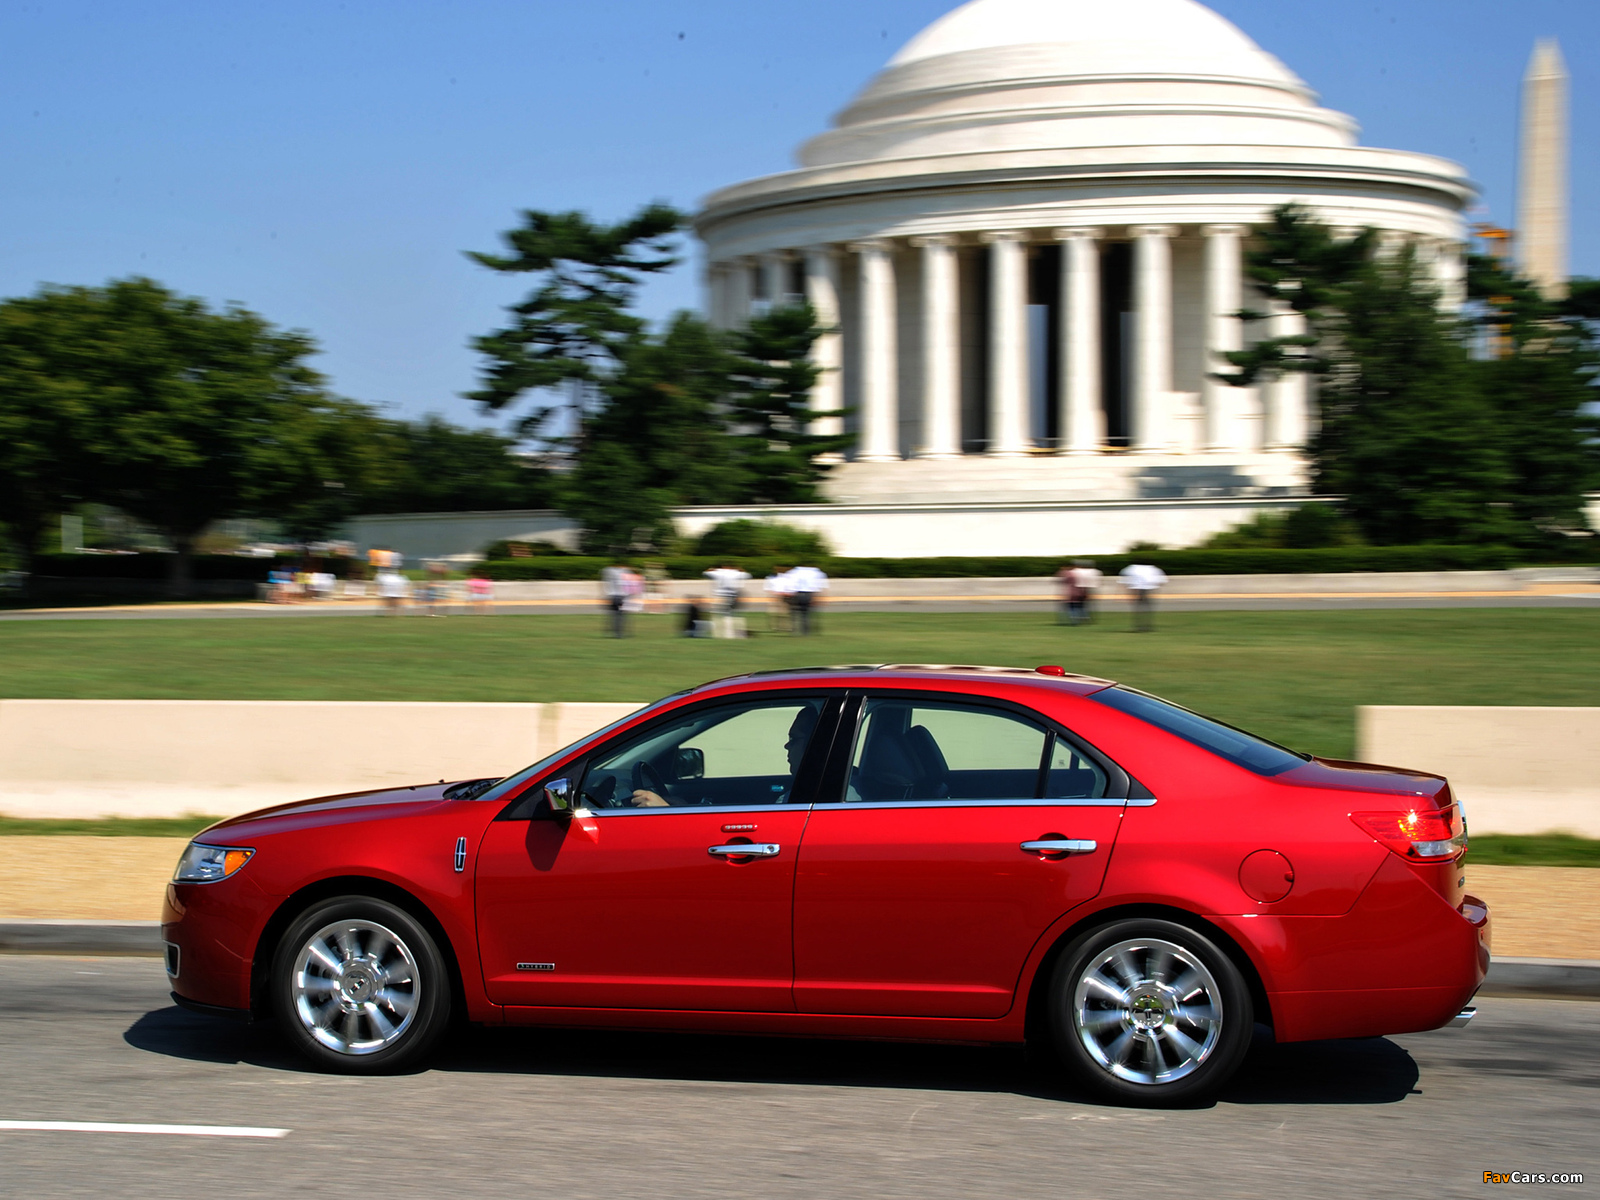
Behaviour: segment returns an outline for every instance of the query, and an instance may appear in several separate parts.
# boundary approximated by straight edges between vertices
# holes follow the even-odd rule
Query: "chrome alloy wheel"
[[[297,955],[292,982],[293,1009],[306,1030],[322,1046],[343,1055],[369,1055],[390,1046],[404,1034],[415,1016],[420,984],[414,955],[399,936],[381,924],[366,919],[346,919],[323,927],[306,940]]]
[[[1224,1027],[1221,988],[1207,967],[1188,949],[1163,939],[1145,938],[1110,945],[1085,966],[1076,982],[1072,1015],[1078,1038],[1093,1061],[1116,1078],[1135,1084],[1166,1084],[1186,1077],[1199,1068],[1215,1048]]]

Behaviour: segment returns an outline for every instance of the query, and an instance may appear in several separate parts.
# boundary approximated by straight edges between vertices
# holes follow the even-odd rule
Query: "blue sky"
[[[460,251],[493,248],[520,208],[579,208],[612,219],[655,197],[688,207],[717,186],[788,167],[793,146],[818,129],[901,44],[952,6],[954,0],[786,0],[434,2],[171,0],[6,2],[0,20],[0,295],[28,294],[43,282],[91,284],[139,272],[213,301],[239,300],[281,325],[308,329],[325,349],[318,363],[341,393],[413,416],[432,410],[471,424],[480,418],[457,394],[473,385],[476,362],[466,340],[492,327],[519,284],[473,266]],[[1405,3],[1214,0],[1214,6],[1361,124],[1363,143],[1437,153],[1464,163],[1482,187],[1491,218],[1511,222],[1519,81],[1536,36],[1558,36],[1572,72],[1574,273],[1600,275],[1600,3],[1592,0],[1410,0]],[[644,307],[654,317],[697,302],[696,271],[688,265],[649,288]]]

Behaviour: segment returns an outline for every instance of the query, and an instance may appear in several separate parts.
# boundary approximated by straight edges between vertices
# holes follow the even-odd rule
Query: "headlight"
[[[205,883],[219,881],[237,872],[254,854],[254,848],[225,847],[214,846],[191,842],[182,854],[173,878],[175,882]]]

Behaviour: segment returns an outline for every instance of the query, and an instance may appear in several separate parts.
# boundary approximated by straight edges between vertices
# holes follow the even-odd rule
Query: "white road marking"
[[[30,1131],[174,1135],[272,1139],[286,1137],[291,1131],[285,1128],[229,1126],[95,1122],[0,1120],[0,1131]]]

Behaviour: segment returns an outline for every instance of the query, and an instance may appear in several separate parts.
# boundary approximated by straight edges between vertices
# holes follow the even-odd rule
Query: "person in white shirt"
[[[1167,583],[1168,577],[1160,568],[1150,564],[1131,563],[1120,572],[1121,581],[1132,595],[1134,604],[1134,632],[1154,631],[1153,604],[1155,592]]]
[[[768,627],[770,632],[789,632],[791,625],[792,589],[788,569],[778,566],[765,580],[763,586],[769,600],[768,617]]]
[[[620,564],[614,563],[602,568],[600,580],[603,598],[610,613],[610,629],[612,637],[621,638],[626,636],[626,616],[625,603],[628,593],[626,573],[628,568]]]
[[[822,592],[828,588],[828,579],[825,573],[818,568],[809,566],[796,566],[789,574],[789,585],[791,589],[791,603],[794,614],[794,631],[802,636],[808,636],[813,631],[812,614],[814,606]]]
[[[743,587],[752,577],[746,572],[731,565],[707,569],[704,574],[711,582],[715,614],[713,624],[715,636],[730,638],[744,636],[743,620],[737,615]]]

